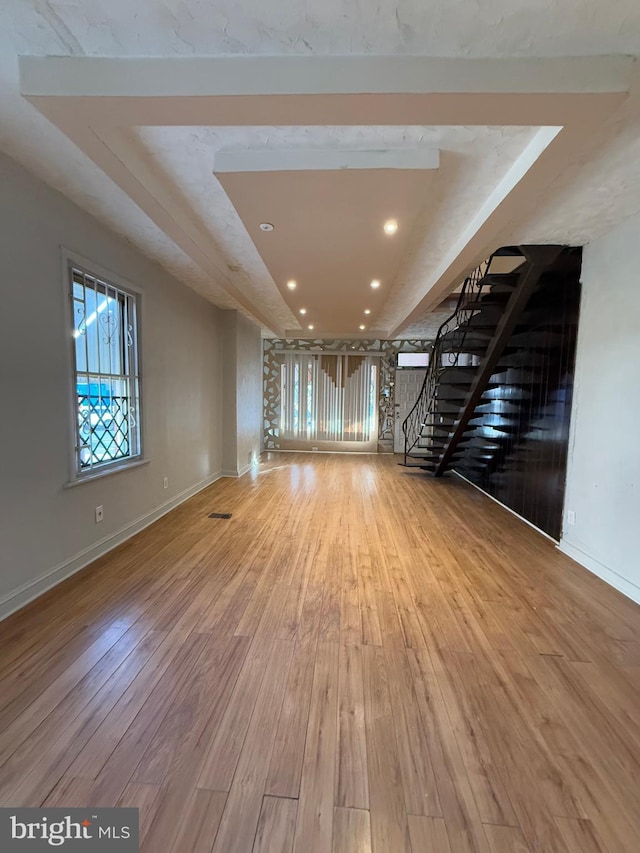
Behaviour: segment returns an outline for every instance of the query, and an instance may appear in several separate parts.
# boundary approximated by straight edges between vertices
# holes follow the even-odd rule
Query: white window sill
[[[87,474],[62,484],[64,488],[72,488],[90,482],[133,469],[148,465],[151,460],[148,458],[130,462],[114,465],[94,473]]]

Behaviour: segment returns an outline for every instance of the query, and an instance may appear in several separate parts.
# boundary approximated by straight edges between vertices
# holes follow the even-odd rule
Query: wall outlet
[[[567,513],[567,521],[568,525],[575,525],[575,511],[569,510]]]
[[[318,451],[318,447],[316,446],[312,446],[311,450],[314,451]]]
[[[163,482],[163,489],[168,489],[169,481],[168,477],[164,477]]]
[[[95,523],[97,524],[102,522],[104,517],[104,510],[102,505],[95,507]]]

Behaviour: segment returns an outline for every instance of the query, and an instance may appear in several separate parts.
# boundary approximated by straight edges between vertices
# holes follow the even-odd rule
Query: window
[[[429,367],[430,353],[425,351],[426,352],[401,352],[397,353],[397,369],[410,368],[424,368]]]
[[[138,460],[141,451],[140,410],[140,386],[138,348],[138,296],[73,264],[69,268],[73,311],[74,367],[73,383],[75,410],[75,473],[77,477],[104,470],[110,466]]]
[[[286,353],[281,368],[281,435],[283,439],[304,442],[330,441],[337,442],[369,442],[377,440],[377,367],[373,357],[366,355],[348,355],[300,353]]]

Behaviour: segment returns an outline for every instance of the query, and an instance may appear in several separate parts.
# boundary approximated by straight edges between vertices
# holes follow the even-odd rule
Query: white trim
[[[204,57],[93,57],[19,56],[21,94],[26,96],[121,97],[133,98],[197,96],[202,97],[269,95],[303,95],[381,93],[470,93],[511,94],[618,92],[628,90],[633,64],[633,56],[607,56],[523,58],[477,58],[429,57],[417,55],[395,56],[256,56],[229,55]]]
[[[538,533],[550,541],[555,545],[558,546],[558,541],[544,531],[539,528],[527,519],[522,516],[496,498],[456,471],[452,470],[454,474],[479,491],[488,498],[500,506],[521,521]]]
[[[151,459],[134,459],[134,461],[121,463],[114,462],[105,466],[104,470],[98,470],[92,473],[80,476],[77,479],[71,480],[63,484],[63,488],[67,489],[76,487],[84,483],[90,482],[119,473],[140,467],[150,464]]]
[[[139,285],[127,278],[111,270],[104,267],[99,263],[61,244],[60,248],[62,255],[64,275],[68,273],[69,265],[76,266],[89,275],[115,284],[121,289],[132,292],[139,297],[143,295],[143,291]],[[67,278],[65,284],[67,294],[69,290],[69,282]]]
[[[419,148],[386,148],[377,150],[312,148],[304,149],[225,149],[214,153],[213,174],[248,172],[367,170],[391,169],[396,170],[438,170],[440,161],[439,149]]]
[[[223,469],[221,475],[223,477],[235,478],[239,478],[243,476],[253,467],[254,467],[254,463],[248,463],[240,469]]]
[[[584,551],[562,539],[558,545],[558,550],[575,561],[580,565],[630,599],[640,605],[640,587],[618,573]]]
[[[133,521],[41,575],[0,598],[0,621],[6,618],[63,581],[70,577],[150,525],[190,498],[220,479],[222,473],[215,473],[179,493],[150,512]]]
[[[265,448],[263,452],[266,453],[291,453],[296,454],[300,453],[319,454],[342,455],[378,455],[378,451],[348,451],[326,450],[297,450],[274,448]]]

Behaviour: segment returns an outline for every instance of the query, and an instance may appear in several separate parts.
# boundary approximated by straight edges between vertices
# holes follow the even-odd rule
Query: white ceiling
[[[398,304],[405,290],[417,301],[428,265],[439,257],[429,248],[437,241],[444,248],[465,225],[465,212],[490,192],[496,181],[520,155],[534,133],[532,128],[442,127],[317,127],[204,127],[147,127],[134,129],[148,159],[159,166],[176,191],[181,190],[201,224],[231,264],[240,267],[245,276],[245,290],[288,330],[297,325],[296,308],[304,305],[310,310],[301,328],[311,321],[318,330],[324,316],[323,333],[340,337],[358,330],[366,306],[375,311],[366,321],[368,329],[389,329],[402,309]],[[402,256],[394,259],[393,276],[385,276],[387,264],[365,273],[383,222],[390,216],[398,217],[397,192],[392,202],[387,186],[388,175],[401,184],[402,170],[372,175],[368,170],[362,192],[355,198],[347,179],[364,177],[355,173],[333,172],[334,205],[324,194],[322,207],[318,193],[300,195],[284,187],[288,176],[271,173],[269,186],[258,186],[266,176],[241,175],[248,186],[242,209],[234,210],[241,202],[231,193],[232,176],[219,176],[222,183],[211,177],[217,151],[262,149],[291,152],[335,148],[345,151],[362,149],[408,151],[437,149],[443,152],[439,170],[424,173],[429,183],[417,188],[412,177],[406,179],[414,192],[419,191],[423,200],[409,220],[400,216],[401,228],[395,238],[385,240],[389,249],[403,248]],[[289,255],[286,242],[292,239],[291,230],[286,228],[269,197],[284,197],[299,223],[308,226],[307,239],[302,242],[297,232],[295,259]],[[318,214],[339,222],[350,250],[337,257],[330,223],[319,229]],[[359,223],[363,215],[372,218],[378,228],[354,241],[351,225]],[[332,287],[361,301],[348,306],[325,291],[328,278]],[[279,227],[270,235],[256,234],[256,226],[264,219],[276,221]],[[371,278],[386,279],[384,287],[376,293],[367,290]],[[349,217],[343,215],[338,200],[353,199]],[[286,292],[285,281],[292,277],[299,283],[295,295]],[[335,260],[334,275],[330,276],[325,262],[331,253]],[[278,301],[277,295],[289,301],[294,314]],[[288,175],[298,184],[302,176],[296,172]],[[398,277],[392,293],[389,286],[397,273]],[[254,244],[256,237],[261,247],[262,258]],[[277,258],[269,250],[277,245]],[[322,275],[326,286],[316,280]],[[358,278],[358,266],[365,268]],[[327,174],[321,178],[326,188]]]
[[[466,122],[421,121],[405,111],[403,122],[375,121],[375,110],[361,126],[348,117],[332,123],[330,106],[318,127],[314,112],[269,127],[262,110],[247,115],[241,128],[216,119],[180,121],[162,118],[115,126],[116,112],[101,138],[115,151],[126,151],[129,174],[160,190],[162,210],[152,209],[116,174],[100,157],[81,152],[67,137],[78,139],[74,120],[57,108],[55,127],[19,94],[17,55],[164,57],[239,54],[285,55],[414,54],[457,57],[542,57],[640,53],[640,4],[635,0],[620,0],[613,5],[594,0],[529,0],[514,8],[513,0],[411,2],[256,2],[218,2],[138,0],[82,0],[59,2],[3,0],[0,16],[0,147],[127,238],[185,282],[222,307],[238,307],[269,331],[295,333],[299,327],[296,301],[273,279],[272,270],[283,268],[272,258],[265,264],[234,206],[212,173],[216,151],[263,148],[288,151],[308,148],[441,150],[441,168],[430,176],[424,206],[405,226],[405,245],[394,276],[376,308],[374,327],[382,333],[426,333],[434,324],[425,312],[452,286],[467,262],[488,246],[510,241],[585,242],[603,234],[620,220],[640,210],[640,110],[632,76],[624,86],[633,93],[622,105],[606,107],[596,123],[580,112],[576,87],[556,118],[568,130],[532,163],[528,191],[519,183],[509,197],[509,215],[493,215],[494,225],[476,238],[465,231],[509,171],[530,150],[536,127],[550,123],[553,97],[536,106],[532,120],[511,121],[512,110]],[[583,67],[578,77],[587,96],[598,88]],[[567,89],[565,74],[540,92]],[[179,236],[166,223],[176,217],[182,228]],[[328,315],[323,332],[339,332]],[[535,170],[548,182],[536,189]],[[382,177],[372,169],[368,174],[373,186]],[[454,106],[456,94],[448,93],[449,105]],[[545,165],[553,153],[553,168]]]

